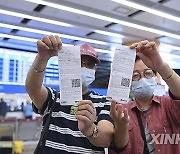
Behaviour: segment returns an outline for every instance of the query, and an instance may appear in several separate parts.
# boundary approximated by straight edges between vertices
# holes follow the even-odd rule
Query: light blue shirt
[[[24,113],[25,117],[30,116],[32,116],[33,108],[32,110],[32,105],[31,104],[27,104],[24,108]]]

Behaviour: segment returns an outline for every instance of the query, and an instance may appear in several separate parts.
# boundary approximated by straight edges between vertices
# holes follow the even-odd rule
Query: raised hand
[[[94,122],[96,118],[96,109],[93,104],[92,101],[88,100],[83,100],[78,103],[77,111],[75,115],[75,116],[78,121],[78,127],[81,132],[86,136],[91,136],[93,132],[94,126]]]
[[[137,54],[143,62],[145,65],[154,70],[158,71],[164,64],[164,63],[157,49],[155,42],[150,42],[146,40],[144,41],[140,41],[142,42],[132,44],[130,47],[131,48],[135,48],[137,53]]]
[[[114,121],[116,125],[123,126],[127,126],[129,122],[130,119],[128,115],[128,111],[127,109],[123,107],[124,106],[118,103],[116,104],[117,103],[113,100],[112,99],[110,110],[110,115],[111,117]]]
[[[37,45],[38,53],[39,57],[43,60],[48,60],[52,57],[58,55],[58,50],[62,48],[62,43],[59,36],[55,35],[50,35],[48,36],[43,36],[43,38],[42,39],[37,41]]]

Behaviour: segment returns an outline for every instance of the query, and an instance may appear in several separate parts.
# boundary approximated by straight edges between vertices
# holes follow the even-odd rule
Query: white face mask
[[[138,81],[132,81],[131,90],[134,95],[140,98],[148,98],[152,96],[154,91],[157,84],[156,80],[155,82],[155,77],[153,77],[149,79],[145,78],[142,78]]]
[[[81,68],[82,74],[82,89],[84,89],[90,85],[95,79],[95,70],[86,68],[87,67],[83,67]]]

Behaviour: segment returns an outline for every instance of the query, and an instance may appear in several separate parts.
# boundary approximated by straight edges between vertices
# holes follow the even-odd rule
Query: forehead
[[[134,67],[134,71],[142,72],[143,71],[146,69],[148,69],[148,67],[144,64],[142,60],[138,60],[137,62],[136,60]]]

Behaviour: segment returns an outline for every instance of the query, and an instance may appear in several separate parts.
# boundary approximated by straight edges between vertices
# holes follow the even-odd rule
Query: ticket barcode
[[[123,78],[122,76],[121,85],[121,86],[128,87],[130,86],[130,79],[128,78]]]
[[[72,88],[74,87],[77,88],[75,87],[80,87],[80,79],[74,79],[70,80],[72,81]]]

